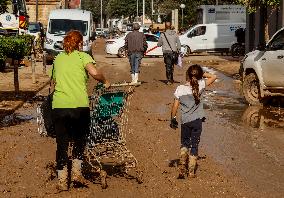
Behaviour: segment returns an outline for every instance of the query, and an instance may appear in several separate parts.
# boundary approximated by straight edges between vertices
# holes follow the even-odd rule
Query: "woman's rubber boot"
[[[68,191],[68,170],[66,165],[62,170],[57,170],[58,180],[57,189],[60,191],[58,192],[64,191]]]
[[[81,169],[82,163],[84,161],[77,159],[73,159],[75,160],[72,160],[71,178],[71,181],[73,186],[76,185],[85,185],[89,182],[83,177],[82,172],[82,167]]]
[[[190,158],[189,161],[189,178],[195,178],[196,176],[197,160],[197,156],[192,156],[192,155],[188,158]]]
[[[187,173],[188,156],[188,149],[184,147],[182,148],[181,149],[180,157],[179,168],[179,172],[178,179],[184,179]]]

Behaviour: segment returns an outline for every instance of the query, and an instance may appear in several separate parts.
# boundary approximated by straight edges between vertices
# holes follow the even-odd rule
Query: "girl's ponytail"
[[[192,92],[195,102],[195,103],[197,106],[200,102],[199,84],[198,80],[202,79],[203,75],[203,71],[200,65],[199,65],[196,64],[189,67],[186,73],[186,80],[189,81],[192,88]]]

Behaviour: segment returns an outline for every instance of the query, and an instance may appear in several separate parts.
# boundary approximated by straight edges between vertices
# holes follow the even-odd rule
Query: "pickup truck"
[[[241,63],[240,69],[240,73],[242,81],[242,86],[243,94],[247,102],[252,105],[262,105],[266,98],[270,97],[279,96],[284,96],[284,28],[282,28],[275,33],[266,45],[246,54]]]

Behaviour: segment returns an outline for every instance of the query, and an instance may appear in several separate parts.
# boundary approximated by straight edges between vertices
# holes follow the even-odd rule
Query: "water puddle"
[[[249,106],[244,112],[242,116],[242,119],[245,124],[253,128],[265,129],[266,128],[284,128],[284,108],[268,107]]]
[[[7,115],[0,120],[0,127],[6,127],[13,126],[19,124],[23,122],[29,121],[35,118],[35,117],[31,115],[27,115],[23,114],[13,113],[14,114]]]
[[[222,73],[210,68],[204,67],[203,70],[207,72],[213,73],[218,76],[217,82],[215,83],[213,88],[209,87],[209,90],[207,90],[204,97],[205,105],[205,109],[213,110],[220,112],[220,117],[225,119],[237,125],[243,124],[254,128],[258,128],[262,129],[266,127],[279,128],[284,128],[284,98],[275,97],[271,99],[267,102],[267,106],[263,107],[257,106],[248,106],[245,101],[242,95],[237,91],[236,86],[234,79],[223,74]]]

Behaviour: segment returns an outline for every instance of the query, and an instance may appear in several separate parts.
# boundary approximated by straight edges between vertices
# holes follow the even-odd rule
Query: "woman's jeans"
[[[57,149],[56,154],[57,170],[62,170],[64,166],[68,165],[68,154],[69,142],[73,143],[72,156],[73,159],[78,159],[82,160],[84,156],[84,151],[86,143],[86,137],[89,131],[90,115],[90,111],[88,107],[82,107],[78,108],[61,108],[63,109],[57,108],[52,110],[52,114],[53,120],[55,127],[56,137]]]
[[[142,56],[143,58],[143,53],[141,52],[134,52],[128,55],[128,56],[131,68],[131,74],[139,73],[139,67],[141,62]]]
[[[202,119],[199,119],[192,121],[181,125],[181,148],[184,147],[186,147],[189,151],[190,149],[190,155],[197,156],[198,156],[198,148],[200,140],[200,138],[202,130]]]

